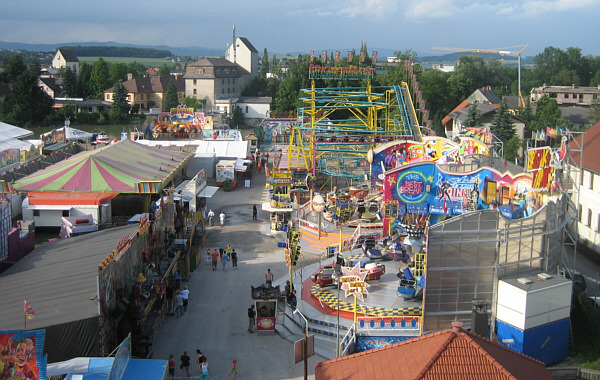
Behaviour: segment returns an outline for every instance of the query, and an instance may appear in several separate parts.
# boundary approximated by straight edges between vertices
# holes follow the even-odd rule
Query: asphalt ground
[[[283,279],[288,273],[282,248],[277,248],[278,239],[269,233],[269,214],[261,210],[261,203],[267,199],[264,170],[261,174],[254,169],[250,188],[245,188],[243,183],[239,183],[233,191],[225,192],[221,189],[207,201],[207,207],[212,209],[217,217],[223,210],[228,218],[223,228],[218,225],[207,228],[207,241],[201,252],[229,244],[238,252],[238,270],[233,270],[230,263],[226,273],[219,262],[217,272],[205,265],[205,256],[186,282],[190,291],[189,307],[186,313],[178,319],[171,315],[167,316],[155,338],[153,348],[153,358],[167,360],[172,353],[177,361],[175,378],[183,378],[179,358],[186,349],[192,359],[191,378],[200,378],[195,360],[196,349],[200,349],[207,358],[211,371],[210,379],[227,379],[232,366],[233,359],[237,359],[238,379],[301,379],[305,376],[303,363],[294,364],[294,344],[276,335],[267,336],[248,332],[247,310],[254,302],[251,296],[251,285],[258,286],[264,283],[266,270],[271,269],[276,279]],[[322,357],[316,355],[308,360],[308,378],[314,378],[314,364],[323,361]],[[258,207],[258,221],[252,221],[252,204]],[[306,258],[298,264],[307,264],[312,258]],[[209,180],[209,185],[214,185],[214,180]]]

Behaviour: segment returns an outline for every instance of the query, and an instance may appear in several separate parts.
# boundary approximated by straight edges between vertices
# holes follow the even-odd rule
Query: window
[[[594,173],[590,172],[590,176],[589,189],[592,189],[593,191],[594,183]]]
[[[222,79],[222,85],[226,84],[225,83],[224,79]]]
[[[247,106],[245,106],[245,112],[247,115],[249,111],[249,107]]]
[[[197,69],[196,72],[196,74],[202,74],[204,73],[204,69]],[[195,80],[194,81],[195,83]]]
[[[33,215],[37,217],[41,216],[40,215],[40,210],[35,209],[34,211],[33,209]]]
[[[384,213],[385,217],[397,217],[398,215],[398,204],[394,203],[390,203],[385,205]]]
[[[196,85],[197,83],[196,79],[193,80],[193,85]]]
[[[193,94],[196,95],[197,95],[197,89],[193,89]]]
[[[597,222],[596,231],[599,232],[600,232],[600,212],[597,216]]]
[[[590,209],[588,209],[588,217],[587,226],[590,227],[591,227],[592,219],[592,210]]]
[[[70,212],[68,211],[70,210],[62,210],[62,216],[65,217],[69,217]]]
[[[222,94],[226,93],[224,91],[224,87],[222,90]]]
[[[217,68],[216,73],[218,76],[221,72],[221,70],[219,69],[218,70]]]
[[[230,74],[229,73],[229,70],[228,69],[224,69],[223,73],[226,75]]]
[[[581,204],[579,205],[578,206],[578,218],[579,222],[582,222],[582,208]]]

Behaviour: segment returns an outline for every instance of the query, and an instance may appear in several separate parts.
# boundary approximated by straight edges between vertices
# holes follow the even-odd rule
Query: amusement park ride
[[[395,307],[368,304],[359,307],[365,317],[392,318],[398,316],[412,316],[420,321],[421,333],[425,331],[423,310],[428,287],[435,293],[444,289],[444,281],[454,284],[457,290],[438,294],[438,300],[451,296],[456,297],[446,301],[456,306],[457,310],[442,310],[430,318],[427,326],[443,323],[442,318],[460,319],[469,314],[470,302],[457,303],[455,299],[494,298],[492,276],[468,280],[479,282],[479,293],[457,294],[472,285],[461,286],[460,276],[445,280],[460,264],[452,263],[435,276],[427,275],[428,270],[442,262],[448,250],[460,260],[461,253],[480,258],[475,263],[497,259],[485,255],[505,255],[503,266],[519,265],[518,269],[502,269],[503,273],[517,274],[526,270],[551,271],[560,263],[559,253],[548,251],[548,244],[534,244],[527,247],[528,265],[516,264],[507,252],[500,251],[507,241],[526,241],[525,228],[507,238],[497,231],[540,217],[547,204],[566,202],[560,182],[566,155],[565,142],[573,137],[563,130],[561,149],[546,147],[529,150],[526,170],[506,163],[494,144],[490,130],[465,135],[453,140],[431,135],[428,128],[419,125],[409,85],[404,82],[396,86],[372,87],[373,69],[310,65],[311,88],[301,90],[304,106],[298,109],[296,120],[285,120],[285,127],[270,126],[265,132],[286,143],[272,146],[274,160],[266,178],[272,201],[262,206],[264,211],[285,216],[272,219],[272,230],[287,231],[286,258],[292,281],[299,255],[310,253],[328,257],[335,256],[335,261],[322,267],[310,277],[311,296],[320,302],[321,307],[356,312],[356,307],[337,298],[332,288],[344,283],[342,275],[358,264],[368,281],[394,281],[397,298],[405,300]],[[499,241],[488,251],[479,250],[477,240],[464,248],[460,244],[467,237],[455,237],[447,245],[437,234],[435,243],[429,240],[432,229],[438,231],[456,220],[464,224],[455,234],[464,228],[478,231],[489,224],[490,232]],[[338,87],[318,88],[315,82],[320,79],[357,79],[367,84],[363,87]],[[557,227],[555,236],[563,236],[561,227]],[[557,211],[559,219],[566,216]]]

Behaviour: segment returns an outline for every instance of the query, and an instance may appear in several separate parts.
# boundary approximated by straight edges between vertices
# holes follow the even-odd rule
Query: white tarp
[[[0,122],[0,140],[17,139],[32,138],[35,134],[31,131],[18,127],[2,122]]]

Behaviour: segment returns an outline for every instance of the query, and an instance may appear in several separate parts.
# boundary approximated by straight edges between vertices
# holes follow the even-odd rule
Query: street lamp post
[[[293,313],[294,314],[298,313],[304,320],[305,322],[304,334],[303,345],[303,349],[304,371],[304,380],[307,380],[307,371],[308,365],[307,367],[308,345],[307,339],[308,331],[308,322],[304,315],[300,312],[298,308],[296,308]]]

